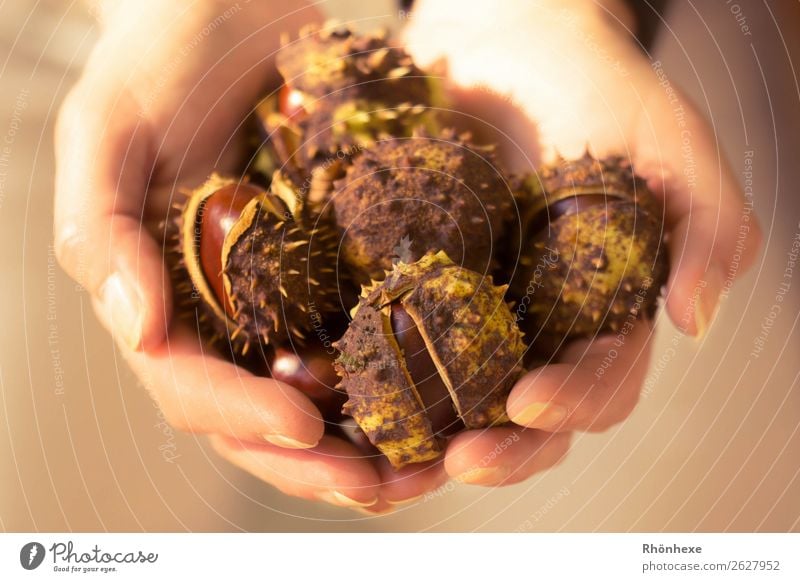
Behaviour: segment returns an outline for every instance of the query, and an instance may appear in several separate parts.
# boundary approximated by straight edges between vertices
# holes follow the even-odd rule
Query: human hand
[[[595,156],[625,155],[663,204],[672,270],[666,293],[665,310],[678,329],[700,338],[712,320],[723,288],[751,265],[760,247],[761,233],[707,124],[656,65],[650,63],[634,42],[626,25],[624,7],[614,2],[597,3],[580,0],[550,0],[505,2],[501,10],[490,3],[422,0],[416,4],[405,34],[408,49],[420,66],[428,66],[439,59],[445,59],[458,108],[476,131],[501,144],[501,153],[519,172],[530,172],[560,154],[567,158],[580,156],[587,146]],[[486,485],[515,483],[529,476],[540,458],[557,459],[565,452],[569,430],[604,430],[627,417],[636,405],[649,363],[651,322],[639,321],[620,343],[615,335],[574,342],[559,354],[558,361],[529,372],[515,385],[506,405],[511,420],[528,429],[522,435],[533,435],[508,444],[500,455],[488,454],[507,440],[509,428],[461,433],[448,448],[445,464],[449,476],[471,474],[470,482]],[[615,355],[610,364],[606,361],[613,348]]]
[[[150,391],[173,427],[213,435],[214,446],[225,457],[289,494],[348,506],[372,503],[381,491],[384,499],[395,500],[415,496],[436,484],[437,468],[416,471],[413,478],[386,477],[381,466],[363,458],[354,446],[323,433],[325,426],[318,410],[303,393],[282,382],[253,375],[208,351],[191,328],[172,320],[173,307],[168,274],[164,269],[161,233],[156,225],[167,217],[171,202],[180,202],[179,190],[200,184],[211,171],[235,172],[239,165],[241,128],[256,102],[279,80],[272,59],[281,31],[298,29],[306,22],[319,19],[317,12],[288,1],[270,2],[124,0],[100,4],[102,32],[79,82],[68,96],[58,117],[55,238],[58,257],[64,269],[90,293],[98,316],[117,341],[122,354]]]

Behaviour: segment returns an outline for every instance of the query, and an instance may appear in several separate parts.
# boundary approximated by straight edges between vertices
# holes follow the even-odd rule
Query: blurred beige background
[[[559,468],[502,491],[454,485],[391,516],[375,518],[288,498],[215,458],[201,438],[171,432],[92,315],[87,297],[55,265],[51,244],[54,115],[64,94],[75,79],[95,37],[92,19],[81,4],[59,1],[8,0],[0,4],[0,249],[2,260],[0,360],[0,530],[171,530],[358,531],[405,530],[658,531],[800,531],[800,330],[800,272],[796,269],[781,313],[772,321],[770,311],[783,278],[792,241],[800,232],[800,163],[800,114],[797,73],[800,56],[800,5],[796,2],[740,3],[752,35],[745,35],[725,3],[676,1],[656,50],[671,80],[686,90],[713,124],[721,147],[742,179],[746,151],[752,150],[754,201],[766,233],[767,251],[724,301],[718,320],[702,344],[683,337],[661,316],[652,372],[640,406],[626,424],[602,435],[576,435],[572,452]],[[328,11],[346,18],[385,15],[366,22],[388,22],[397,13],[390,2],[328,2]],[[756,358],[751,353],[760,334],[765,337],[764,351]]]

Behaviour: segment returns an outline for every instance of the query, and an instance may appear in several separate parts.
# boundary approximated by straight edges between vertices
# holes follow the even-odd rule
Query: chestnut
[[[298,122],[302,121],[307,115],[307,111],[305,108],[306,96],[303,92],[296,89],[287,83],[283,85],[279,91],[278,102],[278,111],[291,121]]]
[[[240,216],[242,211],[249,201],[263,193],[261,189],[253,185],[242,183],[231,183],[222,187],[207,197],[201,211],[199,252],[202,269],[218,301],[224,308],[228,314],[233,313],[233,308],[227,295],[224,290],[223,278],[222,251],[224,239]]]
[[[344,417],[337,423],[335,432],[354,445],[364,456],[371,457],[376,457],[382,454],[372,443],[353,417]]]
[[[284,347],[277,347],[269,364],[269,370],[271,377],[292,386],[309,397],[320,410],[326,419],[336,419],[340,414],[341,408],[345,400],[344,394],[335,388],[339,380],[333,365],[335,353],[320,346],[313,346],[294,350]]]
[[[378,448],[395,468],[437,458],[444,450],[444,437],[460,428],[479,429],[508,422],[504,401],[520,373],[524,346],[521,333],[504,298],[506,286],[495,286],[491,278],[456,265],[442,251],[428,254],[414,263],[398,262],[383,280],[364,287],[359,304],[351,311],[353,318],[344,335],[333,345],[341,352],[334,365],[349,399],[342,408],[344,413],[353,417],[374,446]]]
[[[405,365],[420,396],[434,433],[440,436],[447,436],[457,433],[464,426],[455,409],[449,392],[431,357],[429,350],[416,324],[401,303],[392,303],[390,320],[393,335],[405,358]]]
[[[652,317],[657,306],[661,288],[667,279],[669,267],[665,251],[663,215],[661,205],[642,177],[636,174],[629,160],[615,155],[595,159],[588,151],[581,158],[570,160],[561,159],[540,169],[537,175],[529,177],[522,189],[521,206],[526,210],[518,264],[511,281],[511,297],[517,300],[519,324],[538,356],[547,360],[567,342],[576,338],[590,338],[599,333],[617,333],[640,316]]]

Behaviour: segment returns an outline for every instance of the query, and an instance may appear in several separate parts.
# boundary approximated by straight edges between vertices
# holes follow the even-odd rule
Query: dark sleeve
[[[665,11],[670,0],[626,0],[635,17],[638,28],[638,35],[639,40],[645,49],[649,49],[661,24],[661,19],[664,15]],[[407,12],[412,9],[414,0],[397,0],[399,7]]]
[[[633,13],[637,22],[638,30],[637,37],[645,49],[650,49],[655,38],[656,34],[662,23],[662,19],[665,15],[665,11],[671,0],[626,0],[626,2]]]

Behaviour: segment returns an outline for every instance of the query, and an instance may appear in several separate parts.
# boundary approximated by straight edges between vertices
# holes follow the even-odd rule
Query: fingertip
[[[144,304],[140,341],[136,349],[147,352],[154,349],[166,340],[172,320],[174,307],[172,287],[167,267],[161,258],[151,266],[147,278],[142,277],[141,285],[145,299]]]
[[[163,250],[141,225],[127,225],[131,230],[120,236],[128,241],[121,240],[118,246],[120,250],[114,261],[120,271],[126,274],[130,279],[140,302],[138,316],[140,324],[138,342],[131,342],[131,348],[140,351],[150,351],[163,343],[167,335],[173,312],[173,300],[172,287],[168,270],[163,259]]]
[[[558,363],[545,366],[530,372],[517,382],[509,395],[506,406],[508,417],[517,425],[529,428],[537,428],[555,430],[569,415],[568,407],[553,400],[570,375],[575,373],[574,365]]]
[[[448,475],[456,482],[485,486],[507,485],[519,482],[538,472],[552,467],[560,462],[568,452],[571,440],[571,432],[555,433],[509,426],[490,429],[483,431],[467,431],[458,435],[448,449],[445,466]]]
[[[171,297],[169,288],[165,287],[162,293],[143,287],[141,281],[122,270],[111,272],[99,286],[95,305],[98,315],[108,330],[131,351],[140,352],[151,352],[157,348],[165,341],[172,313]]]
[[[463,431],[454,437],[447,450],[445,458],[444,467],[447,475],[456,482],[479,485],[493,485],[497,484],[507,477],[511,470],[511,463],[507,461],[509,451],[514,443],[519,441],[523,429],[516,427],[499,427],[491,429]]]
[[[377,460],[377,466],[382,482],[381,501],[394,506],[412,502],[420,498],[427,492],[443,485],[447,480],[447,475],[445,471],[443,457],[428,462],[409,465],[398,470],[392,468],[387,459],[384,457]]]
[[[583,340],[572,343],[562,354],[560,363],[541,367],[524,376],[512,390],[507,401],[507,413],[513,422],[523,427],[560,433],[577,429],[597,432],[606,430],[629,416],[638,402],[641,384],[648,368],[652,328],[647,320],[638,320],[634,325],[615,335],[601,335],[591,341]]]
[[[274,379],[255,376],[248,376],[234,382],[242,381],[245,394],[250,396],[246,399],[256,403],[259,425],[263,427],[259,436],[263,441],[282,448],[291,449],[304,449],[316,447],[324,437],[325,422],[319,409],[304,393],[289,385]]]
[[[61,244],[66,270],[81,283],[92,296],[95,310],[100,320],[122,346],[131,351],[153,351],[165,341],[172,316],[172,294],[169,276],[162,257],[162,250],[135,218],[117,215],[107,226],[99,225],[87,229],[85,237],[76,242],[71,238]]]
[[[666,299],[666,311],[674,325],[683,332],[698,339],[703,337],[716,317],[723,290],[726,284],[725,274],[719,262],[712,259],[705,268],[701,265],[694,264],[676,268],[669,283]]]
[[[216,437],[215,450],[229,461],[290,495],[323,502],[340,507],[355,508],[371,507],[379,501],[380,479],[373,466],[358,455],[358,451],[351,445],[333,436],[325,436],[315,448],[302,450],[281,448],[266,444],[261,445],[243,442],[227,437]]]

